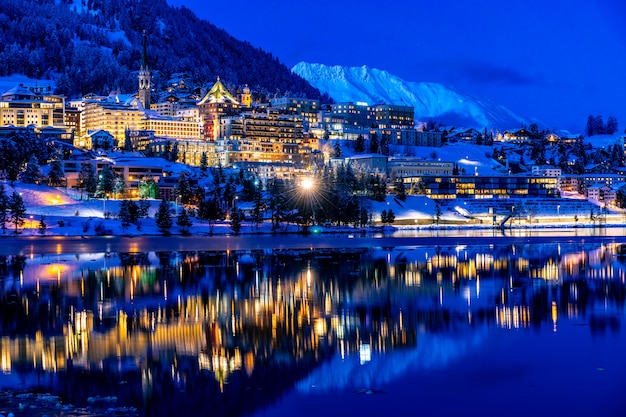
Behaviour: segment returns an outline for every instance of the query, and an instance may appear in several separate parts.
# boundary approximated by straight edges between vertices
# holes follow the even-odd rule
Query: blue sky
[[[245,0],[207,4],[206,0],[167,0],[171,5],[185,5],[199,16],[222,28],[240,40],[244,40],[273,54],[289,67],[301,61],[331,65],[358,66],[363,65],[388,71],[409,81],[441,82],[468,93],[486,96],[525,116],[534,117],[554,127],[582,131],[588,114],[618,117],[621,133],[626,127],[626,26],[623,22],[626,15],[626,4],[619,0],[483,0],[479,2],[459,0],[390,0],[386,1],[356,0],[320,0],[313,2],[278,0]]]

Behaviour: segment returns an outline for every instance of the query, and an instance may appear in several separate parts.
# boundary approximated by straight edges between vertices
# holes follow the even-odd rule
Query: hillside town
[[[599,144],[594,146],[589,136],[540,128],[536,123],[526,126],[514,126],[502,132],[468,126],[441,126],[433,120],[418,123],[412,106],[384,103],[344,102],[328,104],[286,93],[266,99],[245,85],[230,87],[218,77],[212,85],[203,88],[192,84],[190,73],[172,73],[163,90],[156,91],[152,82],[153,70],[148,64],[147,38],[144,33],[141,66],[137,74],[138,90],[127,95],[115,90],[106,96],[88,94],[77,100],[54,94],[52,85],[23,83],[3,92],[0,101],[0,142],[2,153],[2,176],[5,181],[51,185],[82,199],[100,198],[127,201],[156,198],[176,207],[176,213],[213,221],[253,219],[257,224],[268,220],[277,227],[284,220],[304,225],[352,225],[448,223],[461,224],[485,224],[494,226],[529,225],[547,216],[554,221],[602,221],[609,213],[620,213],[626,202],[626,167],[624,161],[624,135],[617,134],[617,121],[609,117]],[[400,208],[409,196],[418,195],[434,202],[434,209],[426,221],[421,216],[397,216],[398,208],[380,211],[373,210],[371,201],[384,202],[390,197]],[[50,152],[30,152],[19,159],[14,151],[28,141],[47,145]],[[602,131],[603,120],[590,119],[598,125]],[[103,209],[103,216],[120,215]]]

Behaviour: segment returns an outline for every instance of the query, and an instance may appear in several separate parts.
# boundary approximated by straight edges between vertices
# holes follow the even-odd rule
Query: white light
[[[310,178],[306,178],[302,180],[301,187],[306,190],[312,189],[314,184],[312,179]]]

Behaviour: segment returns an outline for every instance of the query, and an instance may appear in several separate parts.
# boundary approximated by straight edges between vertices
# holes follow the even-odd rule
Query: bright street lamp
[[[314,183],[312,179],[310,178],[304,178],[301,183],[301,187],[305,190],[309,190],[313,188],[314,187]]]

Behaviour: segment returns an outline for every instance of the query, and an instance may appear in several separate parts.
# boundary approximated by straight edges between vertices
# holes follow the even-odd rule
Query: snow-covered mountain
[[[534,121],[520,116],[503,106],[495,103],[487,98],[468,95],[442,84],[426,82],[408,82],[388,72],[363,66],[358,67],[331,66],[301,62],[292,67],[292,71],[306,80],[320,91],[325,92],[337,102],[360,102],[412,105],[415,109],[415,116],[417,121],[435,120],[442,124],[499,130],[519,128],[523,124],[528,125]]]

